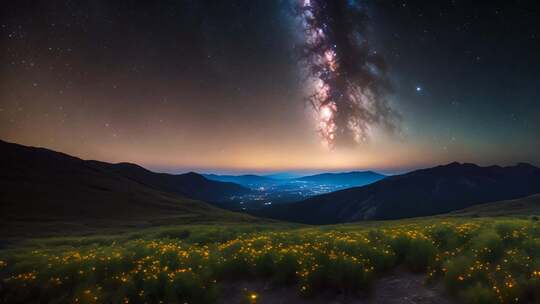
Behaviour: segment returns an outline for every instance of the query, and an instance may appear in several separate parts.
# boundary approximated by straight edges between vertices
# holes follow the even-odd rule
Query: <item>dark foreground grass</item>
[[[443,282],[449,293],[464,303],[523,303],[540,301],[540,224],[536,221],[524,219],[423,219],[359,225],[345,225],[310,228],[279,225],[230,227],[210,226],[185,226],[156,229],[142,233],[127,234],[119,237],[90,237],[82,239],[48,239],[27,244],[18,248],[2,251],[0,258],[0,273],[2,280],[0,291],[0,303],[211,303],[220,296],[220,282],[228,282],[240,279],[262,278],[277,284],[295,284],[300,294],[308,298],[322,289],[351,294],[366,292],[377,277],[399,266],[407,267],[412,271],[426,273],[426,283]],[[257,295],[247,295],[246,302],[257,302]]]

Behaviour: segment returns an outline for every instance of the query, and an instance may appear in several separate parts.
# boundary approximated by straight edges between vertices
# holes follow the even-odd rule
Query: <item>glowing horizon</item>
[[[452,24],[409,19],[411,15],[400,13],[413,8],[385,4],[361,5],[361,12],[369,15],[368,28],[361,28],[370,41],[356,45],[332,34],[331,29],[324,30],[324,45],[309,64],[300,60],[298,53],[310,38],[299,24],[303,20],[289,8],[298,0],[249,2],[253,16],[247,16],[241,7],[205,2],[176,4],[174,16],[156,11],[160,18],[147,20],[147,4],[134,4],[132,22],[111,18],[113,32],[102,26],[102,12],[124,16],[122,7],[109,3],[103,12],[84,3],[73,4],[89,14],[88,18],[78,18],[69,13],[71,9],[45,4],[39,9],[14,11],[2,35],[7,55],[0,76],[0,138],[11,142],[48,148],[86,159],[136,163],[146,167],[172,170],[201,168],[249,172],[262,171],[369,169],[399,171],[454,162],[508,165],[520,162],[540,163],[540,109],[538,99],[537,53],[532,52],[535,41],[519,38],[520,43],[530,43],[531,47],[517,47],[515,43],[501,44],[501,39],[481,36],[484,26],[472,25],[470,37],[484,37],[480,43],[473,43],[462,49],[455,42],[446,47],[433,32],[453,34],[454,27],[462,23],[458,14]],[[359,1],[338,3],[348,7],[325,7],[324,1],[306,1],[316,18],[310,20],[309,30],[353,25],[332,24],[336,11],[346,10],[352,15],[358,11]],[[369,83],[384,71],[394,90],[372,99],[379,86]],[[390,135],[384,118],[388,115],[386,105],[400,115],[400,126]],[[44,12],[59,14],[63,17],[52,27],[27,20],[40,19]],[[327,77],[318,72],[306,81],[302,68],[328,69]],[[423,32],[420,40],[417,30],[401,27],[413,21],[422,29],[432,26],[434,31]],[[323,137],[335,142],[333,151],[321,143],[321,125],[325,131]],[[496,48],[511,54],[518,51],[521,56],[503,56],[484,51]],[[342,74],[357,75],[360,85],[349,85]],[[305,100],[314,89],[319,98],[314,108]],[[358,46],[365,47],[367,59],[355,61]],[[357,96],[351,91],[358,87],[370,89]],[[360,69],[350,70],[351,62],[360,64]],[[146,24],[142,27],[123,27],[128,24]],[[450,55],[446,52],[455,46],[460,49]],[[524,34],[517,23],[516,37]],[[385,57],[375,66],[370,60]],[[501,26],[486,16],[490,25]],[[497,74],[492,70],[493,62],[497,63]]]

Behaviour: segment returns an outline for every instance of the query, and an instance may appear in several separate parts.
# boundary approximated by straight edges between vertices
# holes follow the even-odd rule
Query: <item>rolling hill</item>
[[[313,197],[303,201],[282,206],[276,206],[262,210],[257,214],[279,219],[315,224],[326,224],[357,221],[362,220],[382,220],[434,215],[462,209],[477,204],[518,198],[540,193],[540,169],[528,164],[520,164],[509,167],[501,167],[497,166],[483,167],[472,164],[451,163],[447,165],[427,169],[417,170],[406,174],[388,177],[380,181],[366,186],[351,188]]]
[[[540,194],[536,194],[528,197],[496,202],[481,204],[464,209],[452,212],[447,215],[453,216],[466,216],[481,217],[504,216],[523,216],[540,215]]]
[[[131,223],[135,225],[146,225],[151,221],[160,221],[167,219],[178,221],[210,221],[214,219],[241,220],[250,220],[251,217],[222,210],[195,199],[212,199],[222,195],[228,195],[248,191],[240,185],[210,181],[195,173],[176,175],[154,173],[143,168],[132,164],[111,164],[94,161],[88,161],[46,149],[30,147],[0,141],[0,189],[0,235],[15,235],[21,231],[34,233],[39,232],[45,226],[60,230],[70,226],[79,229],[81,225],[102,223],[106,226],[115,226],[119,223]]]

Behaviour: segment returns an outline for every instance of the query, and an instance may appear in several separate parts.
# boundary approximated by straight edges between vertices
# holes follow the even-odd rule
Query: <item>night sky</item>
[[[540,165],[540,6],[537,1],[319,1],[315,0],[163,1],[37,1],[12,1],[2,6],[0,23],[0,138],[11,142],[46,147],[84,158],[115,162],[130,161],[159,171],[180,172],[189,170],[228,172],[373,169],[394,172],[455,161],[506,165],[524,161]],[[305,11],[315,9],[317,26],[339,30],[324,32],[326,49],[317,49],[327,61],[321,62],[305,55],[307,42]],[[314,105],[307,101],[316,86],[307,71],[313,67],[327,66],[332,72],[326,79],[331,85],[331,96]],[[357,21],[365,23],[358,32],[366,52],[364,58],[341,38],[343,23],[354,28]],[[343,89],[351,86],[376,92],[364,103],[364,99],[351,103]],[[355,19],[353,11],[367,18]]]

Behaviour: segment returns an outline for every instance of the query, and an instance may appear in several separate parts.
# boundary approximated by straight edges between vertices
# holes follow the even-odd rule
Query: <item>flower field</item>
[[[301,228],[275,229],[234,233],[218,239],[196,237],[197,230],[208,229],[202,226],[175,236],[173,232],[153,237],[141,235],[134,238],[102,240],[98,243],[66,244],[21,247],[0,252],[0,303],[213,303],[220,297],[220,282],[254,278],[270,280],[273,284],[296,285],[299,294],[306,297],[314,296],[319,290],[334,290],[338,293],[354,294],[365,293],[376,279],[398,267],[407,267],[410,271],[426,273],[426,285],[442,281],[448,293],[463,303],[527,303],[540,301],[540,222],[524,219],[427,219],[378,223]],[[255,303],[260,299],[259,295],[247,293],[245,303]]]

